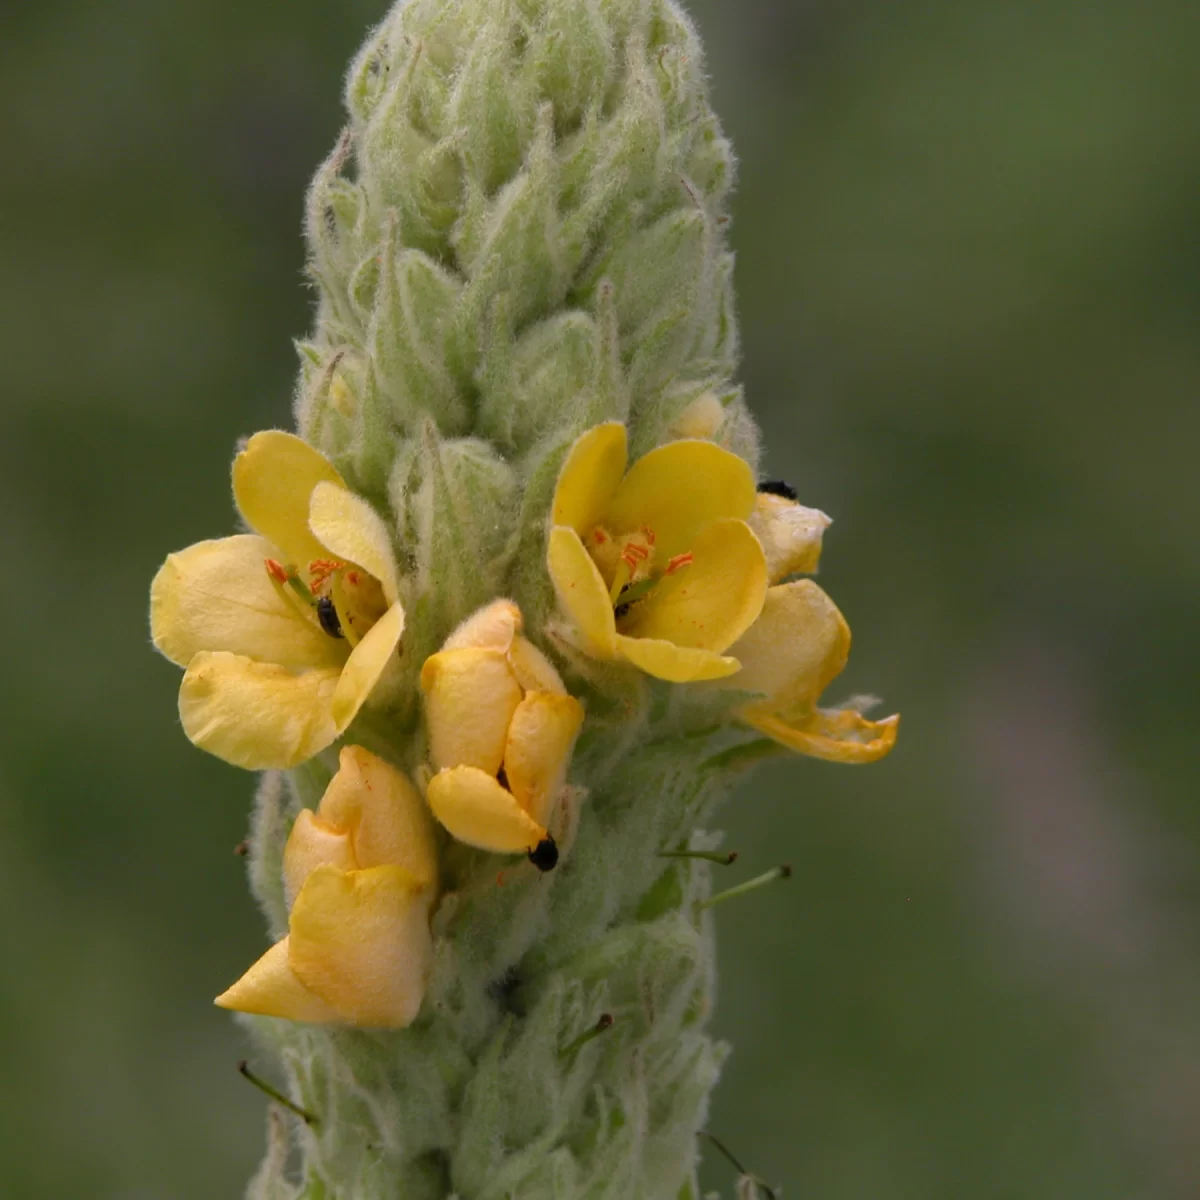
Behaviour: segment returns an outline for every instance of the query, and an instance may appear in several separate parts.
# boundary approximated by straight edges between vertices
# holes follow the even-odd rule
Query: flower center
[[[285,565],[268,558],[265,563],[268,576],[279,591],[289,599],[307,620],[314,621],[323,632],[332,638],[345,640],[354,647],[388,609],[379,580],[353,564],[331,559],[314,559],[302,570],[293,565]]]
[[[677,555],[662,563],[655,550],[655,532],[646,526],[632,533],[614,535],[598,525],[587,540],[586,546],[608,588],[616,619],[620,621],[666,577],[689,565],[694,559],[690,552]]]

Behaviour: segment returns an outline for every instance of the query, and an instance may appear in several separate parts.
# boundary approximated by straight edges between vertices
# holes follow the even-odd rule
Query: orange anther
[[[311,582],[311,586],[315,589],[321,588],[327,581],[331,575],[346,565],[341,561],[329,559],[314,559],[309,564],[309,571]]]
[[[601,528],[597,527],[593,532],[593,539],[598,546],[606,543],[608,539],[608,536]]]
[[[281,584],[286,584],[289,578],[289,574],[286,568],[276,560],[269,558],[265,560],[265,567],[269,576],[277,582]]]
[[[665,574],[669,575],[686,566],[691,564],[694,560],[694,555],[690,552],[685,552],[671,558],[668,562],[665,569]]]

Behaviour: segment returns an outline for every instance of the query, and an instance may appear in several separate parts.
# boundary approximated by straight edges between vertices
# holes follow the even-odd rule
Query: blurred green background
[[[742,157],[735,227],[748,391],[765,428],[768,467],[834,516],[821,575],[857,633],[845,690],[878,692],[905,714],[899,750],[871,770],[793,761],[756,775],[725,812],[746,865],[792,860],[792,882],[720,910],[722,998],[716,1028],[735,1045],[709,1126],[792,1200],[1126,1200],[1200,1196],[1200,832],[1197,457],[1200,439],[1200,7],[1192,0],[910,0],[695,0],[719,107]],[[175,724],[177,671],[149,651],[145,589],[164,552],[231,528],[226,466],[236,436],[286,420],[295,364],[289,340],[309,326],[299,229],[303,188],[340,129],[340,74],[384,0],[274,4],[64,0],[6,8],[0,72],[4,188],[0,189],[0,490],[5,646],[0,684],[0,1196],[185,1200],[238,1196],[261,1151],[263,1100],[234,1073],[245,1042],[211,1000],[262,948],[262,929],[231,848],[243,837],[251,779],[190,748]],[[730,1195],[733,1175],[715,1159],[705,1180]]]

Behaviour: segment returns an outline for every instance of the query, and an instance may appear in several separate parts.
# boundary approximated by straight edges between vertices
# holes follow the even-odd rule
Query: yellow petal
[[[404,773],[381,758],[354,744],[341,748],[338,769],[322,798],[316,814],[324,823],[347,832],[353,849],[354,867],[365,868],[391,864],[403,867],[420,883],[431,888],[437,879],[437,856],[431,819],[425,802]]]
[[[742,719],[782,744],[798,752],[828,761],[852,764],[863,764],[877,761],[890,752],[896,741],[900,719],[898,714],[873,723],[854,710],[817,710],[795,723],[766,710],[764,706],[752,706],[742,711]]]
[[[807,508],[784,497],[768,493],[759,493],[748,523],[761,543],[766,557],[769,579],[773,583],[793,573],[811,573],[817,569],[821,552],[823,533],[832,522],[821,510]]]
[[[850,631],[843,617],[828,595],[810,579],[769,587],[760,618],[731,649],[744,668],[729,684],[739,689],[763,693],[775,706],[814,707],[826,686],[841,672],[847,662],[850,646]]]
[[[619,534],[647,528],[655,535],[656,561],[662,562],[689,549],[698,534],[708,523],[723,518],[747,519],[754,506],[756,493],[753,472],[744,460],[710,442],[699,440],[679,440],[659,447],[638,460],[622,481],[604,517],[610,532]]]
[[[588,430],[571,447],[558,478],[552,506],[552,524],[566,526],[585,536],[601,521],[621,481],[627,461],[627,437],[625,425],[610,421]]]
[[[332,866],[344,871],[355,870],[359,865],[349,831],[344,828],[337,828],[320,818],[309,809],[302,809],[297,817],[285,846],[283,858],[283,874],[285,894],[290,907],[310,873],[319,866]]]
[[[548,569],[561,605],[584,636],[589,653],[597,657],[614,658],[616,629],[612,606],[607,589],[598,569],[574,529],[563,526],[557,526],[550,531],[547,561]]]
[[[426,660],[421,672],[421,685],[426,694],[426,711],[431,757],[438,769],[465,765],[476,767],[490,775],[496,775],[502,763],[508,726],[521,699],[521,689],[503,651],[470,647],[440,652]]]
[[[312,872],[301,889],[291,913],[288,956],[290,967],[302,983],[330,1006],[347,1023],[368,1028],[399,1028],[410,1024],[419,1011],[432,958],[428,895],[402,867],[389,865],[346,873],[325,865]]]
[[[245,657],[224,652],[202,652],[194,656],[184,676],[179,695],[179,712],[186,735],[198,746],[232,764],[247,769],[290,768],[310,758],[331,743],[338,734],[331,713],[331,704],[339,674],[335,667],[296,671],[274,664],[256,663]]]
[[[308,1023],[327,1023],[339,1020],[336,1011],[303,985],[293,972],[288,961],[289,942],[286,937],[273,946],[235,983],[214,1001],[217,1006],[234,1011],[279,1017]]]
[[[434,816],[457,840],[480,849],[501,853],[529,852],[546,837],[546,831],[520,805],[510,792],[501,786],[494,776],[470,766],[460,766],[438,772],[430,781],[426,796]]]
[[[308,517],[309,528],[326,551],[338,558],[358,565],[379,580],[389,607],[397,602],[398,582],[394,555],[386,523],[364,499],[342,486],[323,481],[317,484],[311,495]]]
[[[318,483],[327,482],[344,488],[345,484],[332,464],[317,451],[295,435],[274,430],[253,435],[235,459],[233,467],[233,491],[238,508],[251,527],[281,550],[288,562],[303,566],[313,559],[327,556],[325,550],[309,529],[309,507],[311,494]]]
[[[513,715],[508,734],[504,760],[505,773],[512,795],[539,826],[546,827],[565,780],[572,750],[583,720],[583,709],[577,700],[567,695],[534,691],[525,696]]]
[[[523,691],[543,691],[566,695],[566,690],[561,678],[551,662],[538,648],[524,638],[517,636],[508,649],[508,660]]]
[[[736,658],[723,656],[707,649],[682,647],[668,641],[617,635],[616,642],[620,655],[648,674],[670,682],[680,683],[719,679],[738,671],[740,664]]]
[[[365,635],[351,653],[343,668],[332,699],[331,712],[338,733],[344,732],[376,685],[397,651],[405,624],[405,613],[399,604],[394,604]]]
[[[281,554],[273,545],[256,535],[242,535],[200,542],[168,557],[151,586],[151,631],[155,646],[170,660],[184,667],[197,652],[221,650],[288,667],[340,665],[345,656],[344,646],[323,632],[314,621],[309,621],[267,577],[264,560]]]
[[[693,561],[660,580],[643,600],[633,605],[631,611],[621,619],[619,629],[628,636],[661,639],[678,645],[722,652],[734,643],[759,617],[767,590],[766,563],[760,543],[744,521],[723,518],[706,526],[693,543]]]
[[[442,647],[442,651],[475,647],[482,647],[507,651],[522,627],[523,620],[519,607],[511,600],[499,599],[478,610],[459,625],[446,640]]]

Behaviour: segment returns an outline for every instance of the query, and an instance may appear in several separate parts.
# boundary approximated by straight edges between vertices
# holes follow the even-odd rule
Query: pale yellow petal
[[[726,411],[718,397],[713,392],[705,392],[689,403],[676,418],[672,426],[672,432],[679,438],[698,438],[709,439],[715,437],[726,420]]]
[[[198,746],[236,766],[251,769],[288,768],[305,761],[330,744],[338,734],[330,710],[339,674],[335,667],[295,671],[273,664],[265,664],[225,652],[202,652],[193,657],[184,676],[179,695],[179,712],[186,735]]]
[[[398,597],[398,582],[395,559],[387,526],[381,516],[361,497],[342,486],[327,482],[317,483],[311,495],[308,517],[309,528],[326,551],[336,558],[359,565],[380,582],[388,605],[394,605]]]
[[[844,618],[828,595],[812,580],[799,580],[769,588],[760,618],[730,650],[742,663],[742,670],[729,684],[735,688],[765,694],[775,705],[813,708],[827,685],[841,672],[847,662],[850,646],[850,632]]]
[[[511,600],[499,599],[478,610],[459,625],[446,640],[441,649],[445,651],[475,647],[507,651],[522,627],[522,615],[518,606]]]
[[[740,663],[736,658],[724,656],[702,648],[681,647],[671,642],[655,639],[628,637],[618,634],[616,641],[620,655],[648,674],[670,682],[681,683],[718,679],[730,675],[739,670]]]
[[[437,877],[437,856],[432,823],[427,806],[404,772],[358,745],[346,745],[340,750],[339,767],[320,801],[318,816],[335,828],[346,830],[353,846],[354,867],[365,868],[391,864],[403,867],[422,884],[432,887]]]
[[[599,571],[574,529],[563,526],[557,526],[550,531],[547,560],[548,569],[561,605],[586,639],[588,652],[596,657],[610,658],[615,655],[616,626],[609,594]]]
[[[566,526],[585,536],[601,522],[622,478],[627,461],[627,434],[624,424],[608,422],[589,429],[571,447],[558,478],[552,504],[551,524]]]
[[[543,691],[566,695],[566,689],[558,672],[544,653],[526,639],[518,636],[514,640],[508,651],[509,662],[520,685],[524,691]]]
[[[693,561],[665,577],[619,621],[620,631],[628,636],[661,639],[682,646],[724,652],[760,617],[767,589],[766,562],[758,540],[744,521],[723,518],[706,526],[693,543]]]
[[[426,660],[421,672],[421,685],[424,691],[431,758],[438,769],[463,765],[477,767],[489,775],[496,775],[502,763],[508,726],[523,694],[504,653],[494,649],[470,647],[437,653]]]
[[[339,1019],[336,1011],[302,984],[289,966],[288,937],[273,945],[236,983],[213,1001],[217,1006],[234,1011],[279,1017],[307,1023],[330,1023]]]
[[[791,574],[814,572],[818,567],[824,530],[832,523],[830,518],[820,510],[807,508],[782,496],[768,493],[759,493],[748,522],[764,549],[770,582],[776,582]]]
[[[696,536],[708,523],[723,518],[747,519],[754,506],[756,491],[753,473],[745,461],[711,442],[686,439],[665,444],[639,459],[622,481],[605,515],[606,527],[617,535],[646,528],[655,535],[656,563],[691,549]]]
[[[524,810],[511,793],[501,786],[495,777],[473,767],[460,766],[438,772],[430,781],[426,796],[434,816],[457,840],[480,849],[501,853],[529,852],[546,838],[546,831]]]
[[[258,535],[239,535],[201,542],[169,556],[152,582],[150,615],[153,643],[170,660],[183,667],[200,651],[225,651],[287,667],[338,666],[345,658],[345,646],[322,631],[314,619],[310,621],[266,575],[265,559],[279,556],[280,551]]]
[[[430,897],[402,867],[390,865],[345,873],[332,867],[319,867],[310,874],[298,896],[291,914],[288,955],[290,967],[302,983],[336,1011],[344,1022],[365,1028],[399,1028],[410,1024],[419,1012],[431,963],[432,946],[428,922]]]
[[[349,829],[338,828],[317,816],[312,810],[302,809],[296,818],[284,849],[283,860],[283,878],[286,898],[289,905],[293,904],[309,874],[319,866],[333,866],[346,872],[359,867]]]
[[[509,729],[504,760],[505,775],[512,794],[539,826],[546,827],[565,780],[571,754],[583,720],[583,710],[579,702],[569,695],[534,691],[526,695],[514,713]]]
[[[338,733],[343,732],[350,724],[396,654],[405,625],[405,613],[399,604],[394,604],[365,635],[349,656],[338,680],[331,706],[332,715]]]
[[[345,484],[338,472],[324,456],[295,435],[276,430],[254,434],[236,457],[233,466],[233,491],[238,508],[249,525],[280,549],[288,562],[300,566],[327,554],[309,529],[309,504],[313,489],[323,481],[345,488]]]
[[[766,706],[755,705],[742,711],[742,719],[768,736],[797,752],[828,761],[851,764],[863,764],[878,761],[891,751],[896,742],[900,717],[896,714],[877,722],[870,721],[854,710],[818,710],[797,721],[791,721],[768,710]]]

